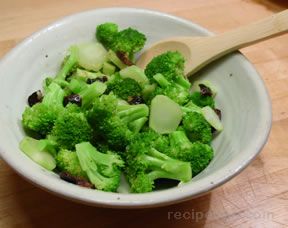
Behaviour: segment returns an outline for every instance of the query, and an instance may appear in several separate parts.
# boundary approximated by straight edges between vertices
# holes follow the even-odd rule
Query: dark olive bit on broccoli
[[[80,108],[82,104],[82,97],[81,99],[80,95],[76,94],[72,94],[64,97],[63,105],[65,106],[69,105],[67,104],[70,103],[78,105]]]
[[[28,97],[28,103],[30,107],[31,107],[37,103],[40,103],[42,101],[43,97],[43,95],[41,91],[39,90],[37,90]]]
[[[59,175],[60,178],[65,181],[70,183],[84,187],[90,188],[94,188],[93,184],[90,183],[90,182],[83,178],[77,177],[76,177],[72,175],[67,172],[60,172]]]
[[[129,96],[127,100],[129,104],[134,105],[140,104],[144,104],[145,103],[144,100],[141,96]]]
[[[87,84],[91,84],[97,81],[105,83],[107,80],[108,82],[108,77],[104,75],[105,76],[94,78],[88,78],[86,82]]]
[[[199,84],[200,90],[201,95],[204,96],[212,96],[212,92],[210,88],[203,84]]]

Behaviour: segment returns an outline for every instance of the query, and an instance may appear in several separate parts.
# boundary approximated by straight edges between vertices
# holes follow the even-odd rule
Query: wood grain
[[[122,210],[95,208],[73,203],[57,197],[35,187],[14,173],[4,162],[0,160],[0,227],[102,227],[217,227],[288,227],[288,158],[287,154],[288,148],[287,138],[288,126],[288,36],[284,35],[241,50],[255,66],[260,73],[270,93],[273,105],[273,126],[268,142],[259,156],[241,174],[222,186],[208,194],[199,198],[175,205],[159,208],[135,210]],[[0,5],[0,58],[21,40],[28,35],[60,17],[84,10],[101,7],[119,6],[140,7],[164,11],[191,20],[215,32],[223,32],[255,21],[287,7],[287,1],[259,0],[186,0],[177,1],[171,0],[145,0],[120,0],[116,1],[108,0],[73,0],[51,0],[47,1],[39,0],[1,0]]]

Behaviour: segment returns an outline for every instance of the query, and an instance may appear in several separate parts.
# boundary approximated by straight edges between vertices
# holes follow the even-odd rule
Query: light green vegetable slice
[[[180,106],[175,102],[166,96],[162,95],[156,95],[151,102],[150,116],[149,121],[149,127],[161,134],[167,134],[172,132],[176,130],[181,121],[182,117],[182,111]]]
[[[213,109],[209,106],[206,106],[202,108],[202,112],[204,117],[210,125],[218,131],[222,131],[223,130],[223,126],[218,116]]]
[[[103,70],[102,70],[105,75],[113,75],[111,74],[115,73],[116,67],[113,65],[107,62],[106,61],[103,65]]]
[[[84,43],[77,45],[78,49],[78,61],[79,65],[88,70],[99,71],[102,67],[104,63],[107,59],[107,52],[105,48],[104,48],[102,44],[95,42],[87,42],[89,43]]]
[[[44,142],[42,143],[37,140],[30,137],[25,137],[20,143],[20,149],[35,162],[43,167],[48,170],[53,170],[56,166],[56,162],[54,158],[50,152],[48,152],[50,145]]]

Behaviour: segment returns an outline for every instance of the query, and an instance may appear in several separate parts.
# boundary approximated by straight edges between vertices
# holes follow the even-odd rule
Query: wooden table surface
[[[260,73],[265,82],[271,96],[273,105],[273,126],[268,142],[259,156],[238,176],[205,196],[179,204],[160,208],[132,210],[122,210],[95,208],[74,203],[57,197],[35,187],[21,178],[0,159],[0,227],[117,227],[151,227],[262,227],[288,227],[288,145],[287,141],[288,123],[288,34],[262,43],[241,50],[244,54],[254,65]],[[157,10],[173,14],[198,23],[214,32],[222,32],[264,17],[288,7],[288,1],[264,0],[133,0],[120,0],[116,1],[108,0],[47,0],[0,0],[0,58],[25,37],[51,22],[63,16],[84,10],[102,7],[118,6],[139,7]]]

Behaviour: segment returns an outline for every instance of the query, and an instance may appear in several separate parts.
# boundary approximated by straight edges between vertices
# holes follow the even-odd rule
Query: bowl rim
[[[221,185],[240,173],[260,152],[266,143],[271,129],[272,121],[271,101],[263,80],[251,63],[239,52],[233,54],[243,59],[243,63],[245,67],[253,77],[251,77],[257,87],[257,91],[261,94],[261,101],[262,109],[261,118],[264,125],[261,129],[261,134],[257,135],[253,144],[246,150],[250,156],[240,159],[235,159],[227,164],[221,169],[210,175],[205,178],[205,183],[199,179],[196,190],[185,184],[179,188],[173,188],[149,193],[139,194],[127,194],[111,193],[87,189],[62,182],[57,180],[45,181],[45,174],[40,174],[30,173],[28,169],[17,164],[12,160],[8,153],[3,153],[4,150],[0,144],[0,154],[4,160],[21,176],[30,182],[47,191],[68,199],[90,205],[106,207],[122,208],[149,207],[166,205],[194,198],[204,194]],[[55,27],[61,26],[67,21],[72,20],[76,17],[83,16],[87,14],[94,14],[102,11],[111,12],[128,12],[149,14],[167,18],[197,29],[208,35],[213,34],[199,25],[188,20],[158,11],[139,8],[115,7],[108,8],[99,8],[81,12],[63,17],[48,25],[26,38],[4,56],[0,61],[0,68],[11,58],[26,45],[42,34],[47,32]]]

